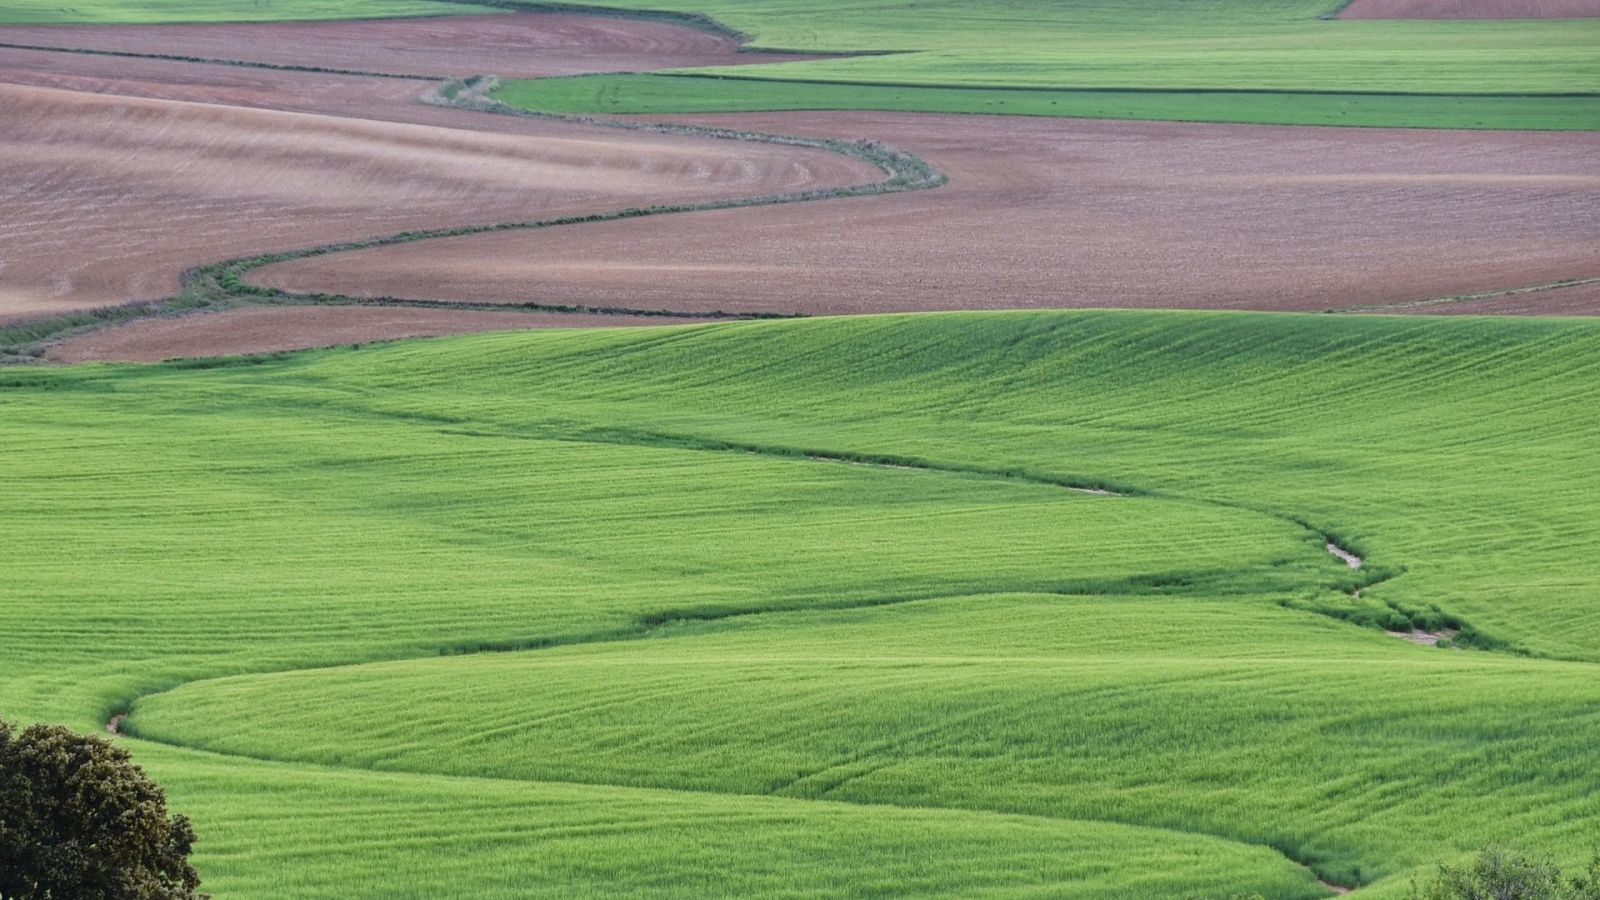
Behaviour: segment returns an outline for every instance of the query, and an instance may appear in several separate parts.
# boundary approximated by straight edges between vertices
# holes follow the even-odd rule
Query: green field
[[[1600,96],[1483,96],[1327,93],[1013,89],[850,84],[673,75],[631,74],[510,81],[493,92],[496,99],[522,109],[567,114],[649,114],[787,110],[841,109],[1276,124],[1555,130],[1600,130]]]
[[[670,8],[707,14],[750,35],[755,48],[871,54],[771,65],[723,67],[641,76],[597,76],[573,82],[513,85],[502,96],[509,102],[540,110],[580,112],[693,112],[726,110],[848,108],[1216,121],[1444,127],[1593,129],[1600,126],[1600,19],[1532,21],[1344,21],[1324,19],[1336,6],[1324,0],[1266,3],[1245,0],[1200,4],[1168,0],[1104,0],[1090,4],[1047,4],[994,0],[978,4],[940,0],[911,4],[881,0],[844,4],[705,0]],[[623,0],[615,6],[659,10],[664,0]],[[682,74],[717,75],[724,81],[686,80]]]
[[[1098,0],[1094,3],[1044,4],[1014,0],[825,3],[771,0],[617,0],[600,5],[612,13],[706,17],[747,37],[752,48],[854,54],[808,61],[513,84],[500,94],[507,102],[542,111],[651,113],[832,108],[1303,124],[1471,128],[1600,129],[1600,19],[1495,21],[1345,21],[1324,18],[1337,8],[1330,0],[1187,2],[1183,0]],[[0,0],[0,23],[263,21],[478,13],[498,10],[439,0],[267,0],[185,3],[174,0],[112,0],[67,8],[38,0]],[[501,8],[548,8],[549,4],[496,0]],[[723,76],[721,80],[685,79],[684,74]]]
[[[0,371],[0,519],[8,539],[0,618],[0,713],[91,728],[126,710],[131,747],[201,832],[197,864],[218,897],[566,896],[615,889],[659,894],[1127,896],[1327,896],[1313,876],[1398,898],[1409,874],[1497,839],[1579,860],[1597,838],[1592,750],[1600,739],[1600,620],[1594,499],[1599,493],[1600,323],[1576,320],[1359,318],[1252,314],[1057,312],[948,314],[477,336],[230,362]],[[1422,648],[1382,633],[1403,624],[1466,626],[1456,648]],[[1367,558],[1354,572],[1323,549],[1330,537]]]

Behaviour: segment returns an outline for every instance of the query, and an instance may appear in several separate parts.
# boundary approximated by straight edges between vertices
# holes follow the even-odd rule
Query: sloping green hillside
[[[228,363],[0,372],[6,576],[0,591],[0,713],[91,728],[124,711],[137,755],[198,821],[201,871],[220,896],[526,896],[619,887],[665,893],[1058,893],[1069,896],[1325,896],[1312,875],[1394,896],[1408,870],[1497,839],[1582,856],[1598,816],[1590,760],[1600,729],[1596,522],[1600,323],[1123,312],[928,315],[478,336]],[[1383,631],[1460,629],[1455,648],[1416,647]],[[1328,541],[1365,558],[1354,571],[1326,550]]]

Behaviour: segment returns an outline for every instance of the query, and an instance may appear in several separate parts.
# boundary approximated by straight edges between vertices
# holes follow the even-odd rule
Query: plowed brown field
[[[386,306],[303,307],[255,306],[215,313],[143,320],[78,336],[53,344],[46,357],[61,362],[124,361],[157,361],[177,357],[216,356],[311,348],[351,343],[485,331],[551,327],[593,327],[677,324],[696,321],[648,317],[422,309]]]
[[[492,74],[507,77],[533,77],[731,64],[746,64],[812,58],[761,53],[740,54],[735,40],[694,28],[642,20],[553,13],[510,14],[388,20],[112,27],[89,25],[0,26],[0,43],[249,61],[264,63],[440,77]]]
[[[919,153],[953,177],[940,191],[678,215],[416,243],[279,264],[251,277],[287,289],[483,302],[529,301],[679,310],[837,313],[960,308],[1110,306],[1307,309],[1394,304],[1600,275],[1600,135],[1351,130],[865,113],[811,112],[694,117],[698,122],[825,137],[870,137]],[[873,180],[871,167],[821,151],[623,131],[420,104],[429,82],[0,47],[0,234],[0,321],[173,294],[182,270],[219,259],[418,229],[543,218],[665,202],[733,197]],[[418,20],[270,25],[0,28],[1,41],[431,74],[536,75],[756,61],[725,38],[660,23],[541,14]],[[625,318],[449,310],[277,307],[135,323],[57,345],[55,359],[148,358],[256,351],[493,328],[627,323]],[[1600,313],[1600,291],[1588,286],[1416,308],[1410,311]],[[1361,7],[1424,0],[1356,0]]]
[[[448,239],[290,262],[256,271],[251,280],[288,289],[478,301],[532,301],[687,310],[849,313],[930,309],[1117,306],[1314,310],[1463,294],[1600,274],[1600,135],[1274,127],[864,113],[787,113],[710,117],[701,120],[784,133],[875,137],[920,154],[951,175],[951,185],[935,191],[796,205],[705,212],[537,231]]]
[[[1575,18],[1600,16],[1600,0],[1355,0],[1338,15],[1344,19],[1502,19]]]
[[[251,253],[296,248],[417,228],[437,228],[607,210],[635,204],[764,193],[871,179],[876,170],[837,155],[797,148],[627,132],[438,109],[439,118],[469,118],[507,126],[508,134],[0,85],[0,210],[0,320],[173,294],[186,267]]]

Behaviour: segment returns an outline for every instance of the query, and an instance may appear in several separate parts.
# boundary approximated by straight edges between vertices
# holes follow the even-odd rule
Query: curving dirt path
[[[1600,276],[1600,139],[1591,134],[1518,134],[1235,126],[865,113],[788,113],[693,117],[735,127],[827,137],[874,136],[922,154],[955,178],[940,192],[705,212],[435,240],[285,262],[250,274],[253,282],[275,288],[379,298],[782,314],[981,308],[1118,306],[1312,310],[1389,305],[1402,312],[1530,311],[1500,295],[1481,304],[1409,305],[1418,298],[1488,294],[1519,285]],[[0,48],[0,82],[72,89],[80,106],[89,91],[118,111],[41,118],[96,122],[59,141],[0,138],[0,171],[21,214],[0,226],[0,321],[173,293],[182,268],[231,256],[364,238],[379,234],[861,182],[862,166],[822,154],[718,143],[418,104],[431,82]],[[410,67],[442,74],[472,58],[479,41],[514,74],[542,74],[580,60],[591,71],[705,52],[732,60],[737,44],[723,36],[648,21],[528,14],[458,19],[231,26],[0,29],[0,40],[72,41],[111,52],[167,51],[180,38],[195,55],[250,55],[269,65],[314,63],[336,53],[342,66],[375,65],[383,55],[344,52],[381,35]],[[294,312],[185,319],[186,326],[140,326],[125,337],[72,338],[56,348],[54,358],[148,358],[304,347],[325,327],[329,343],[461,330],[493,320],[465,311],[449,320],[328,313],[297,327]],[[129,149],[132,98],[213,103],[214,122],[161,129],[171,145]],[[39,170],[59,150],[81,153],[109,142],[117,159],[145,159],[149,174],[190,167],[183,184],[159,184],[87,155],[58,173],[78,184],[76,206],[53,207],[32,194],[68,200]],[[281,153],[226,146],[252,114],[239,107],[338,115],[323,123],[333,140],[286,120],[256,131],[307,132]],[[337,141],[381,124],[422,126],[458,150],[401,162],[422,139],[365,136],[350,150]],[[535,173],[479,179],[474,155],[508,156],[487,144],[522,137]],[[1543,312],[1600,313],[1600,291],[1571,288]],[[249,182],[282,187],[263,198],[214,175],[237,165]],[[335,202],[305,202],[306,189],[332,171]],[[20,252],[18,234],[57,222],[49,240]],[[306,36],[307,46],[260,46],[276,28]],[[20,88],[0,88],[0,116],[15,99]],[[593,159],[558,150],[587,141]],[[234,340],[226,328],[238,321],[250,340]],[[527,323],[586,324],[542,315]]]
[[[251,280],[281,289],[487,302],[536,301],[682,310],[728,309],[829,314],[972,308],[1169,307],[1314,311],[1489,290],[1600,273],[1600,135],[1276,127],[839,112],[697,116],[692,120],[790,134],[873,137],[915,153],[950,175],[951,184],[939,191],[802,206],[719,211],[545,231],[453,239],[290,262],[259,271]]]
[[[17,124],[0,134],[0,321],[174,294],[184,268],[233,256],[367,237],[393,232],[605,211],[624,206],[792,191],[871,179],[876,170],[855,160],[813,149],[604,129],[505,117],[506,133],[492,132],[0,85],[0,121]]]
[[[1115,493],[1079,478],[976,467],[918,457],[899,457],[831,450],[800,451],[796,448],[674,435],[608,429],[604,435],[584,434],[583,441],[603,440],[618,445],[660,447],[665,442],[678,449],[716,453],[746,453],[808,463],[860,465],[884,469],[1023,482],[1047,489],[1116,497],[1145,497],[1243,508],[1232,501],[1183,497],[1125,487]],[[718,621],[794,612],[773,608],[757,601],[750,608],[720,607],[691,612],[679,611],[641,614],[633,631],[610,630],[561,642],[563,646],[610,643],[645,637],[658,633],[663,625],[688,621]],[[185,749],[194,749],[181,741],[141,736],[130,720],[142,698],[170,692],[185,686],[255,673],[238,672],[168,685],[157,691],[128,699],[115,708],[128,711],[112,715],[104,726],[108,733]],[[1335,894],[1349,893],[1352,888],[1322,879],[1322,874],[1278,842],[1266,843],[1203,831],[1191,831],[1121,819],[1090,819],[1044,815],[1040,818],[1063,818],[1076,821],[1100,821],[1197,834],[1272,849],[1275,853],[1306,870],[1312,878]],[[534,637],[522,645],[500,645],[491,650],[480,645],[460,648],[438,648],[420,657],[396,657],[431,659],[441,655],[460,656],[482,653],[548,649],[552,644]],[[860,609],[924,602],[938,597],[866,598],[829,609]],[[225,757],[260,761],[301,762],[292,756],[258,755],[208,747],[208,752]],[[1278,513],[1252,508],[1253,513],[1291,523],[1314,534],[1322,533],[1309,524]],[[365,659],[358,662],[316,666],[317,671],[370,666],[375,660]],[[435,772],[391,768],[390,773],[437,776]],[[994,812],[980,807],[947,806],[954,811]],[[688,793],[727,793],[713,789],[673,788]],[[608,786],[608,782],[568,782]],[[274,675],[297,670],[272,669]],[[1109,502],[1084,498],[1083,502]],[[854,802],[828,800],[804,802]]]

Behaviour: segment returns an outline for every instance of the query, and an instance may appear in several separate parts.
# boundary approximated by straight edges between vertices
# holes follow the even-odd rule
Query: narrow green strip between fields
[[[643,131],[725,140],[803,147],[837,153],[875,166],[884,176],[881,180],[777,194],[629,208],[588,215],[408,232],[223,261],[189,270],[182,275],[183,291],[163,300],[90,309],[0,326],[0,365],[37,362],[48,342],[141,318],[230,308],[241,304],[390,305],[468,309],[475,305],[400,298],[361,298],[327,293],[296,293],[249,283],[243,279],[248,272],[279,262],[411,242],[512,230],[527,230],[685,212],[781,204],[935,188],[945,185],[948,177],[918,157],[865,139],[856,141],[789,136],[754,131],[672,123],[643,123],[520,110],[485,96],[497,84],[493,78],[442,81],[427,102],[499,114],[539,117],[628,131]],[[787,318],[791,316],[733,311],[683,312],[671,310],[524,303],[483,305],[492,310],[713,319]]]
[[[898,85],[719,77],[678,73],[606,75],[512,81],[497,88],[495,98],[522,109],[572,114],[648,114],[818,110],[859,110],[1278,124],[1517,130],[1600,130],[1600,94],[1420,94],[1360,92],[1326,93],[1299,91],[1014,88]]]

